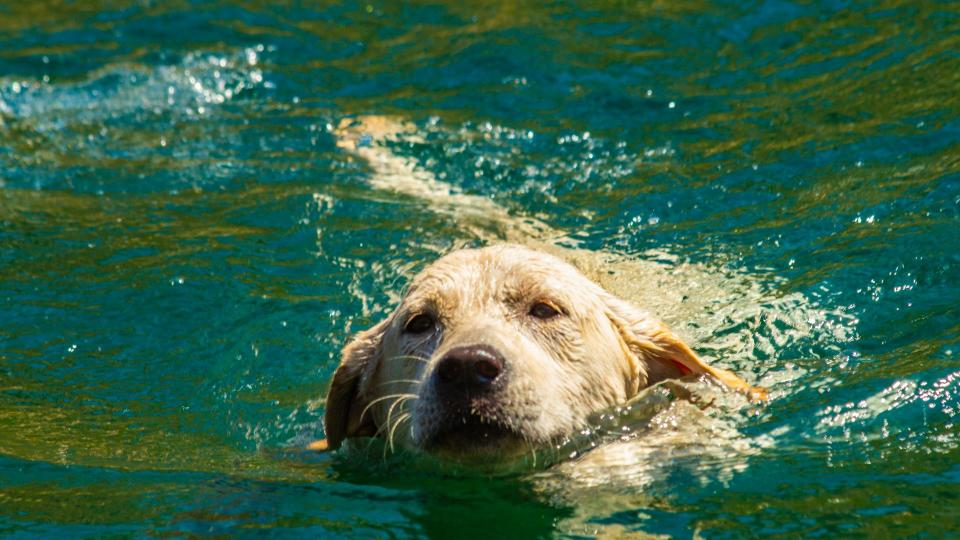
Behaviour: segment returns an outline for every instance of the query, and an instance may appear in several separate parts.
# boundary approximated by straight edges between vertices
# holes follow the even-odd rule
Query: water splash
[[[960,435],[953,429],[960,414],[960,371],[954,371],[932,381],[909,379],[896,380],[881,390],[856,401],[850,401],[825,407],[817,412],[817,422],[813,429],[817,440],[823,443],[856,448],[863,447],[871,454],[870,445],[880,443],[882,451],[899,451],[922,447],[931,452],[947,452],[957,449],[960,444]]]
[[[83,124],[93,124],[130,115],[159,114],[163,112],[192,116],[211,112],[212,106],[221,105],[252,89],[272,86],[259,66],[267,47],[259,45],[241,50],[218,53],[200,51],[187,53],[178,64],[171,65],[113,64],[93,72],[80,81],[59,83],[47,81],[0,78],[0,111],[10,120],[29,121],[39,132]]]
[[[230,158],[230,148],[241,146],[242,135],[226,121],[209,122],[210,117],[219,116],[246,94],[273,86],[261,69],[262,57],[270,48],[258,46],[220,53],[191,51],[176,64],[150,65],[128,63],[107,65],[78,81],[51,82],[40,80],[0,79],[0,132],[7,135],[0,144],[0,160],[8,185],[38,189],[64,187],[100,193],[110,190],[179,188],[221,183],[251,169],[240,160]],[[141,182],[148,175],[162,180],[155,182]]]

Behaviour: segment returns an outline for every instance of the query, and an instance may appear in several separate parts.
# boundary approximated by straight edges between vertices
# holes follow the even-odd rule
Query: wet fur
[[[550,444],[585,427],[590,413],[625,402],[643,388],[667,378],[707,374],[735,388],[750,391],[750,387],[734,375],[706,365],[664,324],[638,307],[605,291],[568,263],[556,257],[521,246],[505,244],[479,249],[456,251],[434,262],[416,276],[398,308],[385,320],[361,334],[346,347],[330,388],[325,419],[328,446],[335,449],[350,437],[382,436],[392,445],[424,450],[436,431],[450,419],[435,391],[435,372],[438,361],[453,347],[482,344],[496,348],[510,366],[503,387],[494,398],[478,400],[473,406],[480,419],[504,426],[517,435],[512,448],[496,448],[499,453]],[[407,336],[402,328],[413,315],[426,311],[437,314],[441,328],[426,336]],[[561,315],[545,321],[529,316],[530,306],[542,301],[557,307]],[[467,446],[452,453],[473,451]]]
[[[495,449],[502,454],[556,441],[585,426],[590,413],[625,402],[646,387],[661,380],[689,375],[707,375],[758,400],[766,395],[729,372],[708,366],[660,320],[635,304],[606,290],[609,286],[662,302],[664,285],[623,283],[604,279],[612,266],[645,268],[642,262],[560,246],[576,242],[535,219],[517,219],[487,198],[460,194],[411,162],[392,153],[378,142],[403,135],[415,138],[410,125],[387,117],[365,117],[343,122],[336,131],[338,145],[352,155],[362,159],[372,168],[371,185],[422,199],[436,212],[449,213],[478,237],[495,243],[481,224],[495,223],[512,243],[450,253],[429,265],[416,277],[395,311],[374,327],[357,335],[346,347],[327,396],[325,422],[327,439],[310,445],[315,449],[336,449],[349,437],[383,437],[389,444],[425,450],[433,433],[451,419],[433,390],[433,376],[438,359],[454,346],[483,343],[498,349],[509,363],[509,377],[495,403],[479,401],[474,412],[486,421],[502,425],[517,435],[511,443]],[[441,330],[428,338],[410,340],[401,331],[410,314],[429,307],[441,318]],[[562,319],[547,326],[526,316],[531,302],[553,303],[562,309]],[[473,450],[468,443],[452,450],[455,455],[467,455]],[[373,142],[359,143],[370,135]]]

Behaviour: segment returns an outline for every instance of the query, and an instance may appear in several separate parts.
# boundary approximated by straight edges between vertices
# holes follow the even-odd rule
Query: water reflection
[[[587,2],[540,7],[493,1],[482,5],[414,3],[296,5],[260,2],[199,6],[97,2],[0,4],[0,455],[0,531],[48,536],[239,533],[266,528],[345,536],[519,533],[528,536],[658,533],[675,535],[943,534],[957,481],[957,220],[959,213],[957,20],[952,6],[891,1],[864,5],[770,2],[756,4]],[[611,444],[606,457],[585,455],[545,471],[493,479],[419,470],[407,460],[347,462],[283,450],[318,435],[321,397],[345,339],[389,311],[410,275],[439,253],[513,234],[481,216],[464,228],[455,207],[441,213],[419,199],[372,186],[369,167],[338,150],[333,133],[341,118],[378,113],[411,119],[415,134],[390,148],[465,196],[489,199],[534,230],[559,232],[594,266],[613,269],[605,284],[658,310],[708,357],[770,388],[773,401],[761,410],[730,404],[701,409],[662,393],[630,413],[632,440]]]

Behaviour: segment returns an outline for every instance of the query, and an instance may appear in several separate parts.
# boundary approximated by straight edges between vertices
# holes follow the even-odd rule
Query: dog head
[[[569,264],[553,256],[519,246],[503,245],[451,252],[417,274],[397,310],[376,326],[359,334],[343,351],[342,361],[335,374],[328,394],[325,423],[328,446],[334,450],[349,437],[382,436],[390,443],[450,456],[508,454],[555,442],[585,427],[590,413],[625,402],[643,388],[664,379],[707,373],[736,388],[750,388],[731,373],[707,366],[661,322],[639,308],[606,292]]]

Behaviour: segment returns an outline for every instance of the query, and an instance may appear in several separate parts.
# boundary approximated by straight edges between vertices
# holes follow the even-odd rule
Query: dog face
[[[625,402],[642,388],[666,378],[706,372],[733,386],[750,388],[732,374],[707,366],[660,322],[636,307],[606,292],[570,265],[556,257],[519,246],[505,245],[455,252],[441,258],[417,275],[398,308],[385,320],[356,337],[343,351],[342,361],[333,378],[324,417],[329,447],[335,449],[348,437],[382,436],[394,444],[454,457],[506,455],[553,443],[585,427],[590,413]]]

